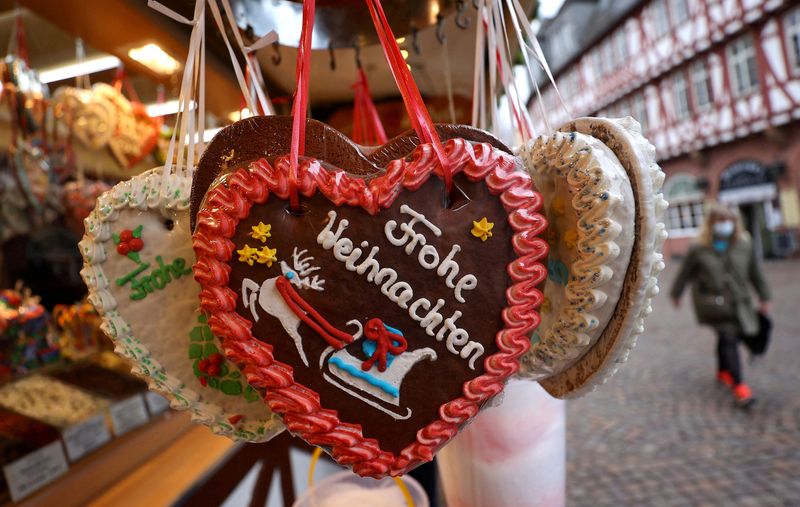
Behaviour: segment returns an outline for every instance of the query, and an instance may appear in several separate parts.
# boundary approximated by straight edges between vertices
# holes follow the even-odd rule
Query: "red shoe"
[[[717,380],[724,385],[728,387],[733,387],[735,383],[731,373],[725,370],[720,370],[717,374]]]
[[[737,405],[743,408],[749,407],[754,401],[751,389],[746,384],[742,383],[737,385],[733,388],[733,392]]]

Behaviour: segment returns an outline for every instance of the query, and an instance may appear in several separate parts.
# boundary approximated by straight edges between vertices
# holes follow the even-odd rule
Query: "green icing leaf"
[[[201,312],[198,317],[198,322],[203,324],[207,323],[207,318],[204,313],[203,315]]]
[[[114,243],[118,245],[120,242],[121,241],[119,236],[117,233],[113,233],[112,235]]]
[[[202,333],[202,327],[198,326],[194,327],[190,333],[190,340],[195,342],[197,341],[201,341],[203,340]]]
[[[242,386],[240,382],[231,380],[223,380],[220,384],[220,389],[224,394],[229,395],[238,395],[242,393]]]
[[[220,365],[220,376],[223,377],[227,376],[229,372],[229,369],[224,363]]]
[[[203,339],[203,340],[208,341],[212,341],[213,339],[213,335],[209,327],[205,326],[200,326],[201,331]]]
[[[189,359],[197,359],[202,357],[203,348],[201,344],[193,343],[189,345],[188,354]]]
[[[259,399],[259,395],[258,394],[252,386],[248,385],[245,390],[244,393],[244,398],[249,402],[253,402]]]
[[[143,226],[141,225],[137,226],[132,232],[132,236],[135,238],[140,238],[142,234]]]
[[[220,382],[218,378],[213,377],[209,377],[208,381],[208,385],[213,388],[215,389],[219,389],[219,386]]]
[[[210,356],[210,355],[218,352],[218,350],[215,344],[213,343],[205,343],[204,346],[204,357],[206,357]]]
[[[238,371],[231,371],[229,378],[234,379],[238,379],[241,377],[241,373]]]

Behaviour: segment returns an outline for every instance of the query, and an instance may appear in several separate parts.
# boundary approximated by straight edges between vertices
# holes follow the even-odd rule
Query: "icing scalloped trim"
[[[194,242],[197,261],[194,267],[195,277],[202,285],[201,308],[210,315],[209,324],[218,337],[228,358],[244,366],[243,370],[250,384],[267,392],[265,398],[272,411],[282,414],[287,428],[313,445],[324,446],[339,463],[350,465],[358,475],[377,477],[401,474],[419,464],[431,460],[435,452],[455,435],[463,425],[478,413],[482,405],[502,390],[508,377],[517,371],[520,358],[530,347],[529,335],[540,322],[535,310],[543,297],[536,287],[546,276],[546,270],[539,260],[547,255],[547,244],[537,236],[546,228],[546,221],[538,212],[542,203],[540,195],[533,191],[529,175],[518,169],[513,157],[496,151],[487,144],[473,145],[462,139],[450,139],[445,147],[454,175],[461,171],[473,181],[484,180],[491,192],[499,197],[509,215],[508,220],[515,233],[511,242],[518,257],[506,269],[513,283],[506,291],[508,305],[502,313],[507,326],[498,332],[496,338],[500,351],[486,358],[484,362],[486,373],[465,383],[462,396],[439,407],[440,419],[418,430],[417,441],[408,446],[397,456],[380,448],[376,440],[363,437],[360,425],[340,422],[336,411],[322,408],[317,393],[295,382],[291,367],[274,359],[270,345],[252,336],[250,322],[236,312],[237,294],[228,285],[231,259],[235,247],[231,241],[240,220],[248,215],[253,204],[264,203],[271,192],[286,200],[289,187],[288,156],[277,159],[275,168],[262,159],[228,174],[207,192],[204,209],[198,213]],[[304,159],[297,169],[298,189],[305,197],[320,192],[336,205],[359,206],[373,215],[390,206],[401,191],[418,189],[433,173],[441,178],[441,169],[430,144],[416,147],[411,156],[391,162],[381,175],[368,181],[350,176],[340,170],[325,170],[318,160]]]
[[[134,336],[130,326],[117,310],[117,302],[109,289],[110,283],[102,267],[109,254],[104,246],[112,237],[112,225],[119,217],[119,211],[124,208],[147,210],[186,210],[189,206],[191,179],[177,175],[171,177],[162,191],[161,168],[156,168],[120,183],[100,196],[94,211],[85,219],[85,235],[78,245],[85,261],[81,274],[89,290],[89,300],[103,317],[101,328],[114,342],[116,353],[132,361],[132,372],[147,382],[149,388],[165,396],[173,409],[189,411],[193,422],[208,426],[214,433],[238,440],[257,442],[266,441],[282,430],[283,426],[275,414],[268,420],[237,420],[238,414],[224,413],[218,406],[205,402],[200,394],[169,374],[142,342]],[[118,255],[116,251],[109,255]]]
[[[574,397],[593,390],[607,381],[627,359],[637,340],[644,330],[644,318],[652,312],[652,300],[658,293],[657,276],[665,267],[661,251],[667,234],[663,218],[668,205],[663,196],[662,189],[665,175],[656,162],[654,146],[643,136],[639,123],[631,117],[614,119],[585,117],[568,123],[558,130],[566,132],[577,131],[599,139],[614,152],[629,174],[637,205],[636,221],[638,232],[632,255],[640,256],[638,264],[629,268],[625,280],[630,283],[628,299],[632,302],[627,314],[616,322],[617,330],[615,338],[604,357],[602,364],[578,385],[558,386],[562,379],[547,379],[543,382],[547,390],[559,396]]]
[[[553,266],[545,295],[559,290],[554,285],[562,286],[566,300],[556,308],[542,308],[554,317],[546,328],[540,327],[533,345],[524,358],[520,376],[539,379],[564,370],[584,354],[598,339],[602,330],[600,326],[616,304],[620,289],[612,280],[619,268],[627,266],[633,241],[617,241],[623,228],[624,212],[619,205],[633,206],[630,184],[626,180],[615,186],[611,178],[624,175],[624,169],[611,151],[596,140],[578,133],[555,132],[551,135],[543,136],[521,149],[520,153],[539,190],[555,186],[557,180],[564,180],[572,192],[571,206],[576,218],[574,230],[554,231],[552,222],[550,230],[555,235],[560,232],[567,248],[575,252],[575,256],[565,275]],[[557,214],[567,214],[561,201],[565,196],[557,195],[546,199]],[[549,264],[561,264],[553,258],[552,249]]]

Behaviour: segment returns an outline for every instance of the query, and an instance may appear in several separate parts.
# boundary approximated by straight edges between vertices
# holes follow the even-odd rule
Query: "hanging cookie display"
[[[203,131],[203,118],[190,116],[199,112],[189,107],[193,100],[204,100],[196,95],[203,78],[200,54],[204,29],[204,0],[199,0],[195,11],[189,56],[182,85],[179,131],[188,133],[190,140],[185,151],[179,150],[176,164],[152,170],[120,183],[99,197],[96,207],[85,221],[86,234],[80,244],[85,263],[81,273],[90,290],[89,300],[103,316],[102,328],[114,342],[118,353],[131,360],[135,372],[147,381],[151,389],[165,396],[174,408],[190,411],[194,421],[208,426],[215,432],[237,440],[258,442],[267,440],[283,430],[283,426],[264,404],[258,392],[249,385],[239,369],[222,355],[219,340],[214,337],[198,307],[200,288],[192,277],[191,266],[194,260],[189,223],[189,205],[192,159],[197,131]],[[169,160],[175,152],[177,133],[172,137]]]
[[[542,325],[532,338],[532,347],[525,357],[519,375],[536,379],[554,396],[566,397],[584,393],[605,381],[627,357],[643,327],[643,320],[651,311],[651,303],[658,290],[656,276],[665,267],[660,251],[667,234],[662,219],[667,206],[661,191],[664,174],[656,163],[653,146],[642,136],[639,125],[631,118],[617,119],[581,118],[569,123],[553,134],[541,137],[523,148],[521,154],[538,188],[544,196],[546,213],[551,224],[548,234],[550,251],[544,303],[541,308]]]
[[[313,2],[306,2],[298,68],[298,90],[292,118],[250,118],[226,128],[211,142],[200,163],[193,191],[193,203],[198,209],[194,238],[196,279],[201,283],[200,304],[227,357],[238,365],[291,432],[324,449],[338,462],[365,476],[400,475],[426,461],[504,387],[506,379],[516,371],[539,319],[535,310],[543,297],[536,287],[545,277],[546,243],[537,237],[547,225],[538,211],[541,203],[519,161],[485,132],[470,138],[471,129],[450,128],[451,138],[442,144],[406,68],[378,2],[368,4],[388,56],[418,134],[401,136],[367,153],[330,127],[305,120]]]

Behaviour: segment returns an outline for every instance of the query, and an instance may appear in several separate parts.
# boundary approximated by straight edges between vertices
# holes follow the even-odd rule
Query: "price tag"
[[[47,484],[68,471],[67,461],[60,441],[56,441],[27,455],[3,467],[3,471],[10,490],[12,501],[16,502]]]
[[[110,414],[115,435],[120,436],[135,428],[145,424],[149,419],[144,398],[140,393],[136,395],[114,404],[110,408]]]
[[[66,449],[67,455],[70,461],[75,461],[83,456],[107,443],[111,438],[110,432],[106,424],[104,414],[101,413],[81,423],[66,428],[62,433]]]
[[[145,395],[148,410],[149,410],[151,415],[155,415],[159,414],[163,412],[170,407],[169,401],[162,396],[154,392],[148,391]]]

